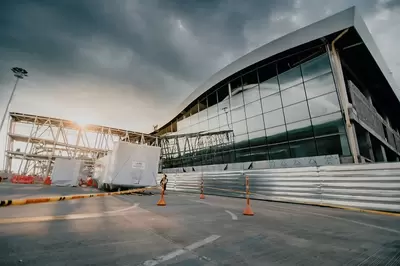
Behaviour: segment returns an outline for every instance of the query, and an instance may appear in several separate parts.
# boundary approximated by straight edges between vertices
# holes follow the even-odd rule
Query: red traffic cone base
[[[246,206],[243,212],[243,215],[252,216],[254,215],[254,213],[251,208],[250,205],[246,205]]]
[[[200,199],[205,199],[205,195],[204,194],[200,194]]]

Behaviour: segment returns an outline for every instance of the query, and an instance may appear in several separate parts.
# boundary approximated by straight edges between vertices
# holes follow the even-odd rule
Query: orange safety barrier
[[[26,176],[20,175],[16,175],[12,177],[11,181],[12,183],[25,184],[34,184],[34,180],[35,181],[33,176]]]
[[[243,215],[252,216],[254,215],[254,213],[251,208],[250,203],[250,191],[249,178],[250,177],[246,176],[246,206],[243,212]]]

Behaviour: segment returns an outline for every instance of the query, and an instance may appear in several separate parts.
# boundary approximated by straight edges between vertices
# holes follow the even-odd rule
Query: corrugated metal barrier
[[[204,194],[239,197],[245,197],[245,175],[250,177],[250,186],[251,198],[256,199],[326,205],[335,205],[385,211],[400,212],[400,163],[380,163],[379,164],[345,165],[293,168],[255,170],[231,171],[176,173],[168,173],[169,184],[167,190],[195,193],[200,193],[200,184],[202,177],[204,181]]]

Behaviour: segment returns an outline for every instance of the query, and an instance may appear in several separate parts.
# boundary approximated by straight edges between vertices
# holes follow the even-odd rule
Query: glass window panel
[[[178,130],[181,130],[187,128],[190,124],[190,122],[188,118],[186,118],[180,121],[178,121]]]
[[[260,92],[261,98],[274,94],[278,92],[279,92],[279,88],[278,79],[277,77],[270,78],[272,79],[267,80],[260,84]]]
[[[311,125],[311,121],[310,120],[307,120],[298,122],[295,123],[287,124],[287,131],[289,140],[296,140],[303,139],[311,137],[313,137],[313,129]]]
[[[196,125],[191,125],[191,133],[198,133],[199,131],[199,124],[194,124]]]
[[[269,128],[271,129],[266,129],[267,140],[268,144],[273,144],[287,141],[287,136],[286,127],[284,126],[277,126],[279,127]]]
[[[233,94],[232,93],[231,102],[231,108],[233,109],[238,107],[243,106],[244,102],[243,101],[243,95],[242,91],[240,91]]]
[[[232,124],[231,117],[228,111],[227,113],[221,114],[219,115],[219,119],[220,127],[230,124]]]
[[[336,89],[333,78],[332,73],[328,73],[328,74],[323,75],[308,81],[304,83],[305,85],[307,97],[308,99],[312,98],[331,92],[336,91]]]
[[[199,121],[198,117],[198,113],[197,113],[195,114],[194,114],[189,117],[190,121],[191,126],[192,125],[198,123],[198,119]]]
[[[207,109],[207,97],[203,98],[203,99],[199,101],[199,111],[201,111]]]
[[[258,85],[256,85],[252,84],[253,87],[249,87],[250,85],[245,86],[244,88],[243,95],[244,99],[244,103],[250,103],[260,99],[260,95],[258,87]]]
[[[254,102],[253,102],[245,106],[246,116],[248,118],[258,115],[262,114],[261,103],[259,100]]]
[[[206,120],[199,123],[199,131],[208,131],[208,121]]]
[[[226,151],[228,152],[223,152],[222,155],[222,159],[223,163],[230,163],[234,162],[235,158],[234,151]]]
[[[307,102],[302,102],[284,108],[284,111],[286,123],[290,123],[295,122],[306,119],[308,119],[310,118]]]
[[[269,156],[268,155],[268,147],[266,146],[261,146],[257,147],[252,147],[251,150],[251,157],[252,157],[251,161],[257,161],[268,160]]]
[[[246,148],[246,149],[235,150],[236,163],[237,162],[247,162],[251,160],[251,152],[250,148]]]
[[[227,99],[226,99],[223,101],[219,103],[218,104],[218,112],[219,114],[223,114],[227,111],[229,111],[229,106],[230,106],[229,102],[229,98]]]
[[[245,103],[247,103],[251,102],[260,98],[259,94],[258,85],[258,80],[257,71],[255,70],[253,71],[248,73],[243,76],[242,77],[242,81],[244,93],[244,99]]]
[[[262,114],[251,118],[248,118],[247,121],[248,132],[252,132],[262,130],[264,129],[264,123]]]
[[[350,151],[348,145],[347,139],[345,135],[335,135],[333,136],[329,136],[321,138],[317,138],[316,141],[319,156],[320,155],[327,155],[336,154],[340,155],[349,156],[350,155]]]
[[[302,70],[303,78],[305,81],[324,74],[331,71],[330,63],[328,55],[326,53],[302,64],[301,66]]]
[[[218,97],[218,102],[227,101],[228,101],[229,97],[229,88],[227,83],[226,85],[225,85],[218,89],[217,93]]]
[[[245,113],[243,105],[242,107],[237,108],[231,111],[232,121],[232,122],[236,122],[242,120],[246,119],[245,118]]]
[[[248,135],[246,134],[242,135],[235,135],[234,139],[235,145],[235,149],[246,148],[249,146],[248,139]]]
[[[218,93],[214,92],[210,94],[209,94],[207,98],[208,103],[208,107],[210,107],[216,105],[218,101],[217,94]]]
[[[282,109],[280,109],[270,112],[264,114],[264,119],[265,127],[267,128],[271,128],[277,126],[282,125],[285,123]]]
[[[201,111],[198,113],[198,118],[199,122],[202,121],[207,120],[208,116],[207,115],[207,109],[205,109]]]
[[[265,82],[265,81],[277,76],[276,68],[276,64],[270,64],[262,66],[258,70],[258,75],[259,83],[261,83]]]
[[[199,109],[199,105],[197,102],[190,110],[190,114],[193,115],[198,113]]]
[[[231,92],[232,94],[237,93],[237,92],[242,91],[242,82],[241,77],[238,78],[230,82]]]
[[[317,151],[315,141],[314,139],[307,139],[309,140],[304,140],[293,142],[290,143],[290,145],[291,157],[296,158],[306,157],[315,156],[317,155]]]
[[[282,107],[282,105],[280,93],[276,93],[276,94],[271,95],[262,99],[262,105],[263,111],[264,113],[270,111],[278,109]]]
[[[312,119],[312,122],[314,130],[315,136],[319,136],[328,135],[332,134],[345,133],[344,123],[343,122],[342,115],[339,111],[338,113],[336,113]]]
[[[311,116],[314,117],[325,115],[336,112],[340,110],[338,99],[336,92],[334,92],[329,94],[321,96],[320,97],[309,100],[309,105]]]
[[[218,115],[218,104],[216,104],[212,106],[207,109],[208,114],[208,118],[214,117]]]
[[[282,98],[283,106],[287,106],[292,104],[306,100],[306,97],[304,88],[303,84],[298,84],[300,85],[295,86],[281,92]]]
[[[248,133],[249,137],[250,146],[259,146],[266,145],[266,139],[265,130],[261,130],[259,131]]]
[[[258,85],[258,80],[257,71],[255,70],[253,71],[252,71],[243,75],[242,77],[242,81],[243,87],[247,87],[245,86],[251,87],[255,87],[253,86]]]
[[[247,129],[246,120],[242,120],[242,121],[234,123],[233,126],[234,133],[235,135],[239,135],[246,134],[247,133]]]
[[[298,84],[302,82],[302,78],[300,68],[300,66],[298,66],[283,73],[278,76],[280,86],[280,90],[284,90],[285,89],[293,86]]]
[[[267,147],[269,148],[269,159],[272,160],[283,159],[290,158],[290,154],[289,145],[288,143],[284,143],[280,144]]]
[[[219,128],[219,122],[218,117],[212,117],[214,118],[210,118],[208,121],[208,123],[209,127],[208,125],[209,130],[211,130],[216,131],[214,130]]]

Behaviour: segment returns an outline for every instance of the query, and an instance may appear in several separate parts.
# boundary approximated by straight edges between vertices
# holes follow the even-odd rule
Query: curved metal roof
[[[240,58],[219,71],[204,83],[192,92],[176,109],[174,113],[177,115],[181,112],[189,105],[204,93],[218,83],[241,70],[258,62],[285,51],[342,30],[352,27],[354,27],[362,39],[380,68],[388,82],[397,95],[396,86],[393,78],[368,29],[360,15],[356,11],[356,7],[352,7],[305,27],[284,36],[264,45]],[[171,120],[169,120],[162,124],[163,126]]]

